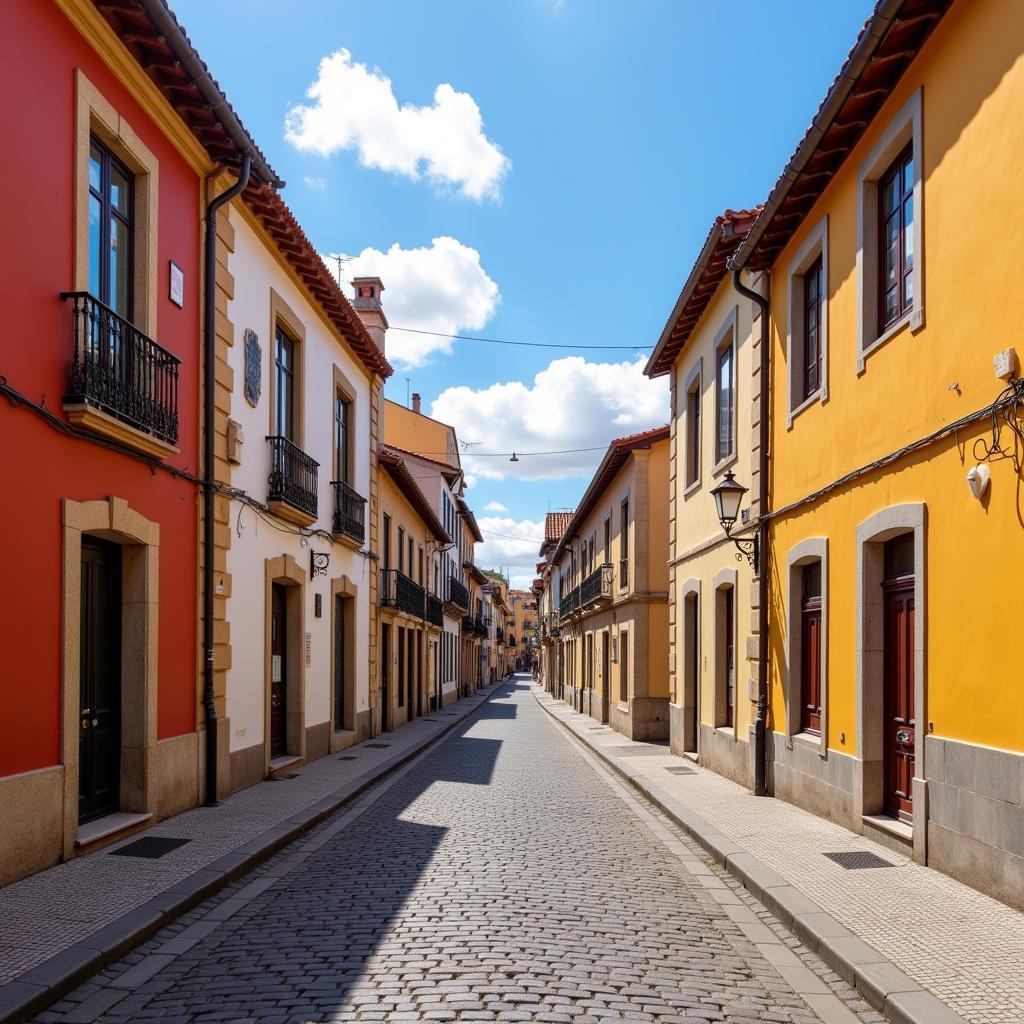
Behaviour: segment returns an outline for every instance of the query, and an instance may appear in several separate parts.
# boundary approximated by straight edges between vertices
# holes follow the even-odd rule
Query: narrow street
[[[711,866],[700,850],[581,751],[537,706],[525,676],[518,676],[448,739],[336,816],[35,1018],[37,1022],[140,1021],[191,1022],[424,1021],[662,1021],[879,1022],[880,1018],[728,876]]]

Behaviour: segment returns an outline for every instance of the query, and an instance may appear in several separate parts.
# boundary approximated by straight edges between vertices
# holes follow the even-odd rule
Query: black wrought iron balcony
[[[88,292],[61,292],[60,298],[73,300],[74,339],[68,392],[63,399],[65,405],[87,405],[105,412],[132,427],[175,445],[178,438],[178,388],[180,360]]]
[[[473,632],[480,637],[487,637],[489,633],[489,620],[484,617],[478,616],[474,619],[473,628]]]
[[[287,438],[282,436],[267,436],[271,451],[271,467],[268,483],[268,502],[283,502],[315,518],[318,513],[317,485],[318,463]]]
[[[577,587],[562,596],[559,608],[559,616],[561,623],[570,617],[570,615],[579,610],[580,604],[580,588]]]
[[[426,612],[425,617],[428,623],[438,626],[443,626],[443,605],[440,598],[432,594],[427,593],[425,605]]]
[[[464,613],[468,613],[470,602],[470,597],[469,590],[455,576],[450,576],[448,582],[448,594],[446,602],[451,604],[462,610]]]
[[[425,612],[425,593],[423,587],[401,572],[394,569],[381,569],[380,574],[380,589],[379,602],[381,607],[389,607],[423,619]]]
[[[599,567],[586,578],[579,588],[579,598],[581,606],[586,606],[604,600],[611,599],[611,587],[614,568],[611,563],[605,563]]]
[[[333,533],[347,536],[360,542],[365,541],[365,517],[366,499],[360,495],[344,481],[332,481],[334,493]]]
[[[469,634],[474,632],[474,626],[475,622],[474,617],[468,614],[462,616],[461,628],[463,633]]]

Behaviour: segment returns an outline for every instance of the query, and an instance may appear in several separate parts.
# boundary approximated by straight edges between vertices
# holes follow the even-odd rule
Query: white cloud
[[[403,249],[398,242],[385,252],[369,247],[343,265],[342,276],[346,293],[352,295],[349,281],[358,276],[379,276],[384,284],[383,306],[389,322],[397,326],[450,334],[481,329],[492,316],[500,299],[499,288],[482,267],[479,252],[448,236],[433,238],[430,247]],[[403,366],[420,366],[434,353],[449,354],[452,349],[452,339],[392,330],[387,335],[387,356]],[[337,262],[327,257],[326,264],[337,275]]]
[[[306,176],[303,179],[305,185],[311,189],[318,191],[325,191],[327,184],[326,180],[322,177],[314,177]]]
[[[518,588],[528,588],[534,577],[539,547],[543,538],[543,521],[518,520],[508,517],[486,516],[478,518],[477,522],[485,539],[485,543],[476,545],[474,556],[477,566],[488,569],[504,569],[510,577],[511,585]]]
[[[515,380],[477,390],[464,386],[445,389],[432,404],[431,415],[454,426],[461,442],[478,442],[467,450],[462,459],[463,466],[485,478],[560,479],[591,475],[611,439],[661,425],[668,420],[668,378],[649,379],[642,374],[646,358],[618,363],[594,363],[577,355],[556,359],[535,376],[531,386]],[[595,451],[531,457],[527,452],[599,448]],[[506,456],[487,458],[473,452],[519,452],[520,461],[513,465]]]
[[[499,513],[508,512],[508,507],[497,501],[491,501],[484,506],[484,511]]]
[[[418,180],[422,173],[438,188],[457,188],[464,196],[478,201],[499,196],[500,182],[511,164],[500,148],[485,135],[480,109],[472,96],[445,83],[436,86],[432,106],[398,105],[390,80],[378,69],[354,62],[349,50],[341,49],[320,61],[317,79],[306,92],[312,103],[295,105],[286,113],[284,138],[299,149],[327,156],[339,150],[356,149],[362,164]]]

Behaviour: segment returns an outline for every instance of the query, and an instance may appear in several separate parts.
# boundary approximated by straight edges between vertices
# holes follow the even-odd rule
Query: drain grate
[[[824,856],[848,870],[875,868],[895,867],[896,865],[883,859],[870,851],[859,851],[849,851],[824,853]]]
[[[685,775],[696,774],[696,771],[692,768],[684,766],[670,766],[663,769],[674,775]]]
[[[350,761],[357,760],[357,757],[353,755],[341,755],[336,759],[343,761]]]
[[[157,859],[192,841],[190,838],[159,837],[148,836],[137,840],[115,850],[110,851],[110,855],[138,857],[149,859]]]
[[[389,748],[390,744],[386,743],[367,743],[363,745],[367,748],[380,749],[385,749]]]

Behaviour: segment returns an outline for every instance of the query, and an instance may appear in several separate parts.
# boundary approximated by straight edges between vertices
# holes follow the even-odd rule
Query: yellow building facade
[[[580,711],[638,741],[668,738],[668,514],[669,430],[668,426],[613,441],[578,507],[552,553],[549,580],[558,621],[558,654],[549,660],[553,676],[544,685]]]
[[[778,795],[882,841],[1017,906],[1024,906],[1024,726],[1020,670],[1012,650],[1024,618],[1024,497],[1021,438],[1009,421],[1024,396],[1013,346],[1022,351],[1017,310],[1024,253],[1016,214],[1024,211],[1024,120],[1024,11],[1016,0],[977,0],[929,7],[916,22],[875,20],[861,38],[757,221],[733,258],[734,267],[770,274],[769,342],[771,355],[769,786]]]

